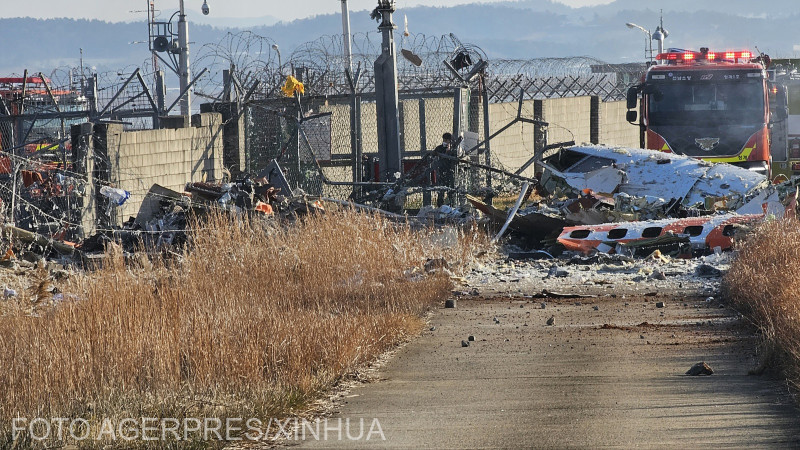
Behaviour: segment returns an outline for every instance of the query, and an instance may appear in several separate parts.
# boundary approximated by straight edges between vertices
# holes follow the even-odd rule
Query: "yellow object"
[[[670,258],[664,255],[663,255],[661,251],[657,249],[652,253],[650,254],[648,258],[659,262],[666,263],[670,262]]]
[[[285,85],[281,89],[285,96],[289,97],[293,97],[297,93],[304,94],[304,85],[291,75],[287,77]]]
[[[750,154],[758,147],[755,145],[751,148],[746,148],[738,155],[731,157],[718,157],[702,158],[703,160],[716,163],[722,163],[720,162],[730,163],[739,162],[748,160]]]

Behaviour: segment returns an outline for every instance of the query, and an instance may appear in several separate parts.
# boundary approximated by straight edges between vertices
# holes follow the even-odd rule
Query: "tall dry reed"
[[[800,222],[792,218],[765,222],[744,243],[723,282],[724,293],[761,329],[764,340],[763,368],[770,367],[783,370],[793,384],[800,385],[800,280],[797,276],[800,271]]]
[[[127,265],[119,249],[109,251],[103,269],[74,279],[63,288],[65,301],[26,315],[20,307],[0,318],[0,429],[7,433],[12,417],[116,418],[135,417],[280,417],[297,413],[328,387],[420,329],[425,310],[448,295],[451,283],[444,275],[425,275],[407,269],[423,266],[430,239],[377,218],[353,213],[338,213],[306,219],[286,229],[215,216],[191,235],[190,248],[181,258]],[[436,252],[458,259],[469,259],[475,239],[461,237],[459,245]]]

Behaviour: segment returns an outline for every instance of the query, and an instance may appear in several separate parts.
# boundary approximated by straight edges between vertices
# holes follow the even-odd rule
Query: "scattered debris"
[[[532,250],[534,251],[520,252],[509,252],[507,256],[511,259],[522,260],[535,260],[552,259],[556,259],[553,255],[543,250]]]
[[[586,298],[596,298],[597,295],[586,294],[570,293],[563,293],[550,291],[544,288],[541,292],[532,296],[534,298],[558,298],[563,299]],[[541,302],[542,309],[545,309],[546,304]]]
[[[515,217],[517,212],[521,206],[522,203],[528,195],[529,183],[525,181],[522,186],[520,194],[516,202],[510,211],[507,218],[498,234],[494,237],[492,241],[495,242],[499,241],[508,228]]]
[[[714,372],[712,368],[708,364],[704,362],[699,362],[692,366],[686,373],[686,375],[693,376],[705,376],[712,375]]]
[[[461,346],[464,347],[468,347],[470,346],[470,342],[465,340],[462,340],[461,342]]]
[[[722,271],[714,267],[707,264],[702,264],[696,268],[695,272],[695,276],[703,278],[713,278],[722,276]]]
[[[549,271],[547,277],[561,278],[565,278],[569,276],[569,272],[565,270],[561,269],[557,266],[552,266]]]
[[[509,226],[510,229],[520,234],[537,239],[541,239],[552,234],[559,232],[567,223],[563,218],[559,216],[557,211],[551,212],[539,212],[525,211],[521,214],[515,214]],[[470,203],[479,211],[486,215],[495,224],[502,225],[508,217],[508,214],[484,203],[478,199],[470,196],[466,196]]]
[[[425,271],[429,273],[434,272],[438,270],[445,269],[449,269],[449,265],[445,259],[441,258],[437,258],[435,259],[430,259],[425,262],[424,267]]]
[[[447,299],[445,302],[445,308],[456,308],[456,300],[454,299]]]
[[[663,271],[657,270],[651,274],[650,278],[654,280],[658,280],[662,281],[667,279],[666,275]]]
[[[553,326],[555,321],[554,316],[552,316],[546,320],[546,325],[551,326]]]

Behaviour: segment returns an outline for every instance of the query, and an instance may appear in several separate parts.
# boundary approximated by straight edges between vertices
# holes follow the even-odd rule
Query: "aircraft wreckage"
[[[641,149],[601,146],[574,146],[554,150],[544,155],[540,162],[543,169],[539,185],[540,191],[551,200],[537,206],[521,210],[512,222],[511,229],[544,241],[553,236],[565,249],[587,253],[594,251],[636,254],[668,249],[674,254],[687,255],[732,248],[737,230],[762,220],[768,215],[783,216],[787,210],[784,204],[797,197],[797,185],[792,181],[773,186],[763,174],[728,164],[714,164],[684,156]],[[499,212],[471,197],[473,206],[496,218]]]

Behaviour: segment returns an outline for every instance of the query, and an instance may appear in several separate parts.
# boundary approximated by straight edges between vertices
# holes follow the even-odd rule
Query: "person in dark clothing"
[[[438,180],[437,184],[450,188],[455,188],[455,162],[451,160],[440,157],[436,169]],[[434,149],[433,152],[449,156],[457,156],[457,149],[453,148],[452,133],[444,133],[442,143]],[[444,193],[439,191],[437,201],[437,206],[441,206],[444,202]],[[452,194],[448,194],[448,201],[452,201]]]

